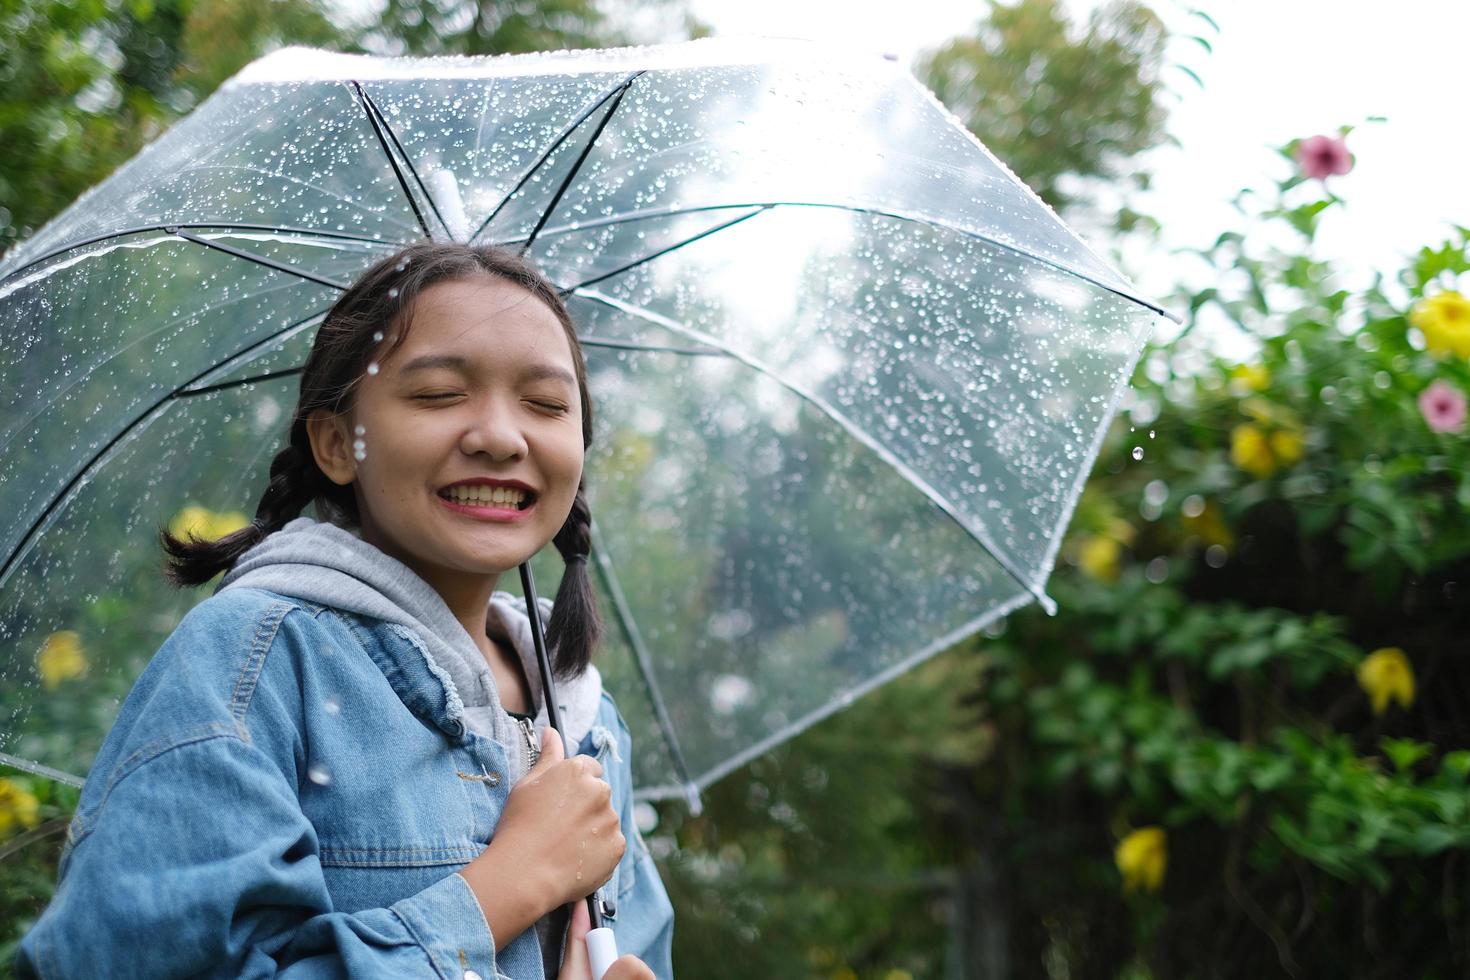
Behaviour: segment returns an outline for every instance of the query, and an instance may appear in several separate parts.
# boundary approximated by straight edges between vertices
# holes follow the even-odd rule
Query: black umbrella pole
[[[540,616],[540,611],[529,560],[518,566],[542,682],[543,695],[549,724],[563,740],[564,754],[567,754],[566,735],[561,723],[550,662]],[[611,931],[604,926],[595,890],[586,899],[592,930],[604,930],[596,937],[588,935],[588,948],[593,980],[600,980],[602,974],[616,956],[616,950]]]

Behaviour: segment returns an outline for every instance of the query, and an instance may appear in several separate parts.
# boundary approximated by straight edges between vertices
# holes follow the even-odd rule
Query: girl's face
[[[559,320],[547,306],[523,288],[492,276],[436,283],[420,292],[405,343],[362,378],[350,414],[330,420],[324,412],[307,424],[318,463],[336,484],[354,483],[364,539],[409,566],[444,595],[447,582],[463,585],[463,575],[493,576],[520,565],[552,540],[569,515],[583,467],[582,412],[570,343]],[[447,486],[475,479],[522,485],[530,490],[518,510],[514,503],[457,504],[448,499]],[[393,338],[387,337],[377,347],[385,351]]]

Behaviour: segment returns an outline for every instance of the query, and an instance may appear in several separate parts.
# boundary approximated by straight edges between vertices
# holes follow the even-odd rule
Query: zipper
[[[530,719],[518,718],[512,719],[517,722],[526,740],[530,765],[534,767],[539,759],[540,751],[535,739],[533,723]]]

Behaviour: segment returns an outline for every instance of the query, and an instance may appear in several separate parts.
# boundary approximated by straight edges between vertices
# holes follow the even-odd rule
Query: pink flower
[[[1443,433],[1449,432],[1458,433],[1463,429],[1467,414],[1466,396],[1456,388],[1441,380],[1435,380],[1419,396],[1418,403],[1427,424],[1432,431]]]
[[[1352,159],[1342,138],[1323,135],[1318,135],[1299,141],[1295,151],[1295,157],[1304,175],[1309,178],[1322,180],[1331,175],[1347,174],[1352,166]]]

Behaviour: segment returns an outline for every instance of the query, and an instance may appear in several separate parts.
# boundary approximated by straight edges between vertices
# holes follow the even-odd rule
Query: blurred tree
[[[684,11],[683,0],[598,5],[590,0],[519,0],[503,3],[438,0],[389,0],[381,13],[364,19],[339,0],[0,0],[0,142],[7,150],[0,162],[0,255],[102,179],[251,60],[290,43],[347,51],[410,55],[503,53],[622,44],[696,36],[707,30]]]
[[[1010,4],[994,3],[973,34],[954,39],[921,57],[915,72],[991,151],[1058,211],[1087,200],[1086,179],[1095,178],[1116,186],[1120,182],[1146,187],[1147,176],[1130,164],[1134,156],[1167,140],[1160,82],[1168,36],[1161,18],[1137,0],[1116,0],[1092,12],[1080,36],[1069,21],[1062,0],[1018,0]]]
[[[595,0],[387,0],[385,7],[358,40],[364,49],[389,54],[454,54],[475,55],[624,45],[674,37],[698,37],[709,30],[688,13],[681,0],[649,0],[611,5]]]
[[[248,61],[285,43],[339,46],[347,40],[313,0],[5,0],[0,6],[0,139],[7,151],[0,161],[0,253],[6,250],[106,176]]]

